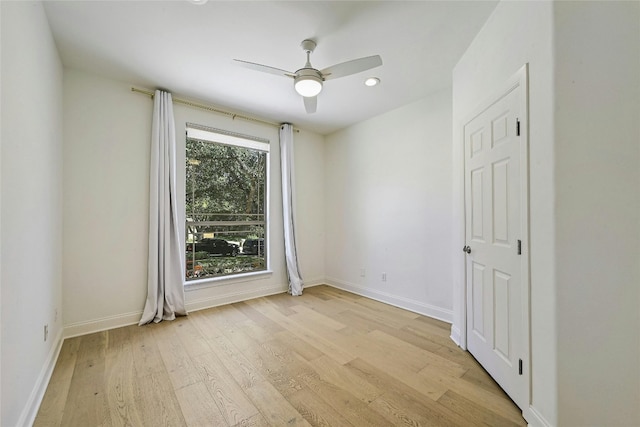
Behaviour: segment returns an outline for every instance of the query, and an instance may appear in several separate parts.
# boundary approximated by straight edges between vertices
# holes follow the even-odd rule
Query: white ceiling
[[[497,1],[314,1],[210,1],[202,5],[186,0],[169,1],[46,1],[45,8],[60,55],[65,66],[88,71],[147,89],[164,88],[177,96],[191,98],[276,122],[290,122],[300,127],[326,134],[409,103],[451,85],[451,70],[496,6]],[[302,67],[306,59],[299,42],[310,37],[319,43],[311,59],[312,65],[318,69],[356,58],[378,54],[383,58],[383,66],[362,73],[325,82],[315,114],[306,114],[302,99],[294,92],[292,79],[246,69],[233,62],[235,58],[292,71]],[[371,89],[363,85],[364,79],[369,76],[380,77],[381,84]]]

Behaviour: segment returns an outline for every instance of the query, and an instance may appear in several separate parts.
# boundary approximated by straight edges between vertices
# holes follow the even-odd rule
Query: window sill
[[[231,275],[197,280],[193,280],[188,282],[183,282],[185,292],[197,290],[205,288],[219,286],[234,283],[239,283],[262,279],[263,278],[271,276],[274,272],[271,270],[265,270],[261,271]]]

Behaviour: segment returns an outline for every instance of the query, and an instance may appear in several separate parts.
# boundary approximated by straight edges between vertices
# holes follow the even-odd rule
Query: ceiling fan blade
[[[345,62],[331,66],[320,71],[325,80],[327,80],[342,77],[358,73],[382,65],[382,60],[379,55],[375,55]]]
[[[313,96],[315,97],[303,97],[304,101],[305,111],[309,114],[315,113],[317,108],[317,96]]]
[[[295,77],[295,74],[288,71],[260,64],[250,62],[236,59],[233,60],[237,62],[241,65],[247,68],[259,71],[277,75],[282,75],[290,77]]]

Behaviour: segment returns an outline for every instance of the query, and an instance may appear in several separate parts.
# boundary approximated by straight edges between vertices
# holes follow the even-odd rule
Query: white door
[[[524,331],[521,255],[521,245],[519,241],[523,240],[522,205],[519,121],[521,105],[521,87],[517,86],[491,104],[464,127],[465,182],[465,238],[467,294],[467,348],[522,410],[527,402],[526,383],[522,374],[525,344],[521,341],[529,336]]]

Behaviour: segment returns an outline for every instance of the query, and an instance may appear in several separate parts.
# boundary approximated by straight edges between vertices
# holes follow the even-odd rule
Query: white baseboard
[[[56,364],[63,342],[63,331],[61,327],[55,338],[55,343],[51,348],[27,402],[24,409],[21,414],[17,424],[19,426],[29,426],[33,425]]]
[[[219,306],[248,300],[287,292],[288,286],[279,285],[273,286],[274,285],[253,289],[249,291],[232,292],[221,295],[197,299],[186,303],[186,307],[188,312],[196,311]]]
[[[450,337],[453,342],[460,347],[464,349],[467,349],[461,345],[462,339],[461,332],[459,328],[454,325],[452,325],[451,329],[451,333]]]
[[[527,422],[528,426],[537,427],[550,427],[554,426],[543,417],[533,406],[529,406],[528,410],[523,411],[523,416]]]
[[[307,288],[316,286],[326,284],[325,277],[321,277],[319,278],[305,279],[303,288]]]
[[[142,315],[142,311],[134,312],[100,318],[87,321],[73,323],[65,326],[64,329],[64,335],[65,339],[111,329],[127,326],[138,323]]]
[[[407,310],[449,323],[453,322],[453,311],[423,303],[407,298],[375,290],[351,283],[346,282],[333,278],[327,277],[325,283],[331,286],[363,296]]]

